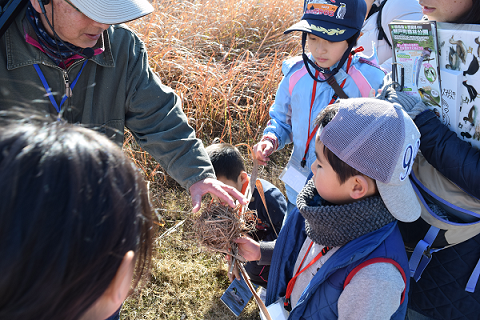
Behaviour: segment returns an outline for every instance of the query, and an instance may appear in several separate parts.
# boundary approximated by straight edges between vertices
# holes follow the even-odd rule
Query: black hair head
[[[131,250],[135,251],[136,265],[135,284],[148,271],[151,247],[151,215],[146,186],[138,171],[115,144],[102,135],[92,130],[58,121],[51,122],[44,116],[7,118],[0,112],[0,193],[2,197],[0,204],[0,263],[0,319],[78,319],[107,289],[126,253]]]
[[[245,171],[244,159],[238,149],[232,145],[227,143],[216,143],[207,147],[206,150],[209,156],[211,161],[214,168],[215,173],[217,177],[224,177],[229,180],[235,181],[236,182],[238,178],[242,171]]]

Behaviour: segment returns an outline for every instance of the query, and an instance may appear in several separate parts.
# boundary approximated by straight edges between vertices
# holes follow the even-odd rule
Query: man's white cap
[[[136,19],[151,13],[154,9],[148,0],[70,0],[70,2],[80,10],[84,14],[91,19],[97,22],[110,25],[122,23]]]
[[[351,98],[349,99],[339,99],[337,103],[332,106],[338,107],[338,112],[328,124],[322,128],[319,137],[323,144],[341,160],[360,172],[375,180],[381,197],[390,213],[397,219],[404,222],[413,222],[420,216],[421,208],[411,183],[409,177],[420,143],[420,134],[414,123],[400,105],[381,100],[370,98]]]

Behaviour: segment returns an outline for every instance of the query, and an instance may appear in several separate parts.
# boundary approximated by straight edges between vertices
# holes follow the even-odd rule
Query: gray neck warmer
[[[316,243],[325,246],[333,247],[342,245],[363,235],[379,229],[395,220],[386,207],[380,196],[373,196],[349,204],[339,205],[335,205],[329,204],[319,196],[316,189],[312,178],[305,186],[299,194],[297,198],[297,207],[305,220],[306,234]]]

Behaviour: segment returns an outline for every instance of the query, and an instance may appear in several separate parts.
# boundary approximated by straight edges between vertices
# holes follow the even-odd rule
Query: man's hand
[[[268,140],[263,140],[265,141],[261,141],[253,146],[253,154],[254,156],[257,160],[260,165],[266,165],[266,163],[270,160],[269,157],[275,150],[275,148],[272,142]]]
[[[248,202],[246,198],[236,189],[221,182],[215,179],[211,178],[206,178],[195,183],[191,186],[189,190],[192,198],[192,203],[193,207],[192,212],[195,213],[200,209],[202,197],[207,193],[209,193],[213,196],[217,197],[221,201],[227,204],[232,207],[235,207],[235,202],[233,198],[237,199],[240,203],[240,204],[244,205]]]

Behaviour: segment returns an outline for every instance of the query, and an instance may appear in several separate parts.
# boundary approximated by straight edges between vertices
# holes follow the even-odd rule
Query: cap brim
[[[155,10],[148,0],[74,0],[70,0],[81,12],[94,21],[105,24],[118,24],[137,19],[150,13]]]
[[[377,180],[376,181],[377,187],[382,199],[390,213],[398,220],[404,222],[412,222],[416,220],[420,217],[421,210],[421,206],[409,179],[400,185],[385,184]]]
[[[338,25],[328,22],[322,22],[322,26],[317,26],[319,20],[304,19],[297,23],[287,29],[284,33],[287,34],[293,31],[299,31],[311,33],[323,39],[333,42],[337,42],[346,40],[350,38],[359,31],[354,29]]]

